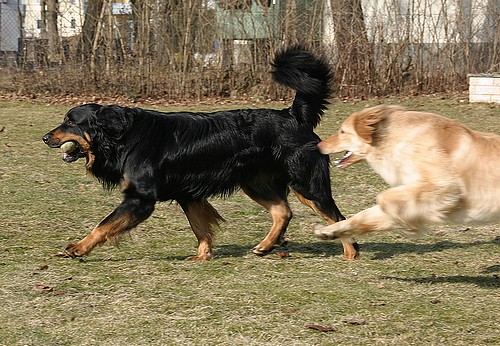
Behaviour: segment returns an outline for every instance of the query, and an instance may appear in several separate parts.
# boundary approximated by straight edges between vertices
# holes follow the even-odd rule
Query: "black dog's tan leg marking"
[[[212,227],[219,225],[219,221],[224,221],[224,220],[210,203],[206,200],[200,201],[192,201],[185,203],[180,203],[187,217],[191,227],[198,240],[198,253],[194,256],[188,257],[187,260],[210,260],[212,257],[212,245],[214,234]]]
[[[130,215],[122,215],[106,221],[109,217],[106,218],[97,226],[83,239],[76,244],[68,244],[65,249],[65,254],[69,257],[80,257],[89,254],[93,248],[104,243],[108,240],[114,239],[117,234],[130,228],[129,225],[132,224]]]
[[[153,211],[155,202],[150,200],[132,199],[125,199],[115,210],[105,218],[83,239],[76,244],[70,244],[66,246],[64,255],[68,257],[80,257],[89,254],[93,248],[107,241],[115,241],[117,236],[121,233],[130,230],[149,217]]]
[[[285,232],[289,222],[292,217],[292,213],[287,202],[283,200],[274,201],[254,200],[258,203],[265,207],[271,215],[273,222],[273,224],[270,230],[264,239],[256,246],[252,250],[252,252],[258,255],[264,255],[268,253],[277,246],[281,245],[283,236]]]
[[[314,202],[306,198],[293,189],[290,190],[296,195],[296,196],[300,202],[309,207],[316,213],[326,220],[329,224],[335,223],[335,222],[340,220],[336,220],[328,215],[324,213],[318,208]]]
[[[320,210],[316,204],[312,201],[306,198],[293,189],[291,189],[296,196],[300,202],[309,207],[316,213],[319,215],[330,225],[334,224],[340,220],[337,220],[335,215],[332,217]],[[341,241],[343,247],[344,259],[347,260],[353,260],[359,258],[359,247],[352,239],[348,238],[342,238]]]
[[[292,213],[287,201],[276,196],[274,200],[268,200],[257,197],[247,188],[243,188],[243,191],[256,202],[266,208],[271,216],[273,221],[273,224],[270,230],[264,239],[252,249],[253,253],[261,256],[265,255],[271,251],[277,246],[281,245],[282,239],[288,225],[288,224],[292,217]]]

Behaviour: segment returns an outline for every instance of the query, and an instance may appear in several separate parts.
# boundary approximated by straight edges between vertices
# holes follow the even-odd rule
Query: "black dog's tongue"
[[[62,158],[62,160],[68,163],[76,161],[80,157],[72,155],[67,153],[63,153]]]

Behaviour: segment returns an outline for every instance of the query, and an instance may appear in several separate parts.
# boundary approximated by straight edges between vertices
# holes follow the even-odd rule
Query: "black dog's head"
[[[43,140],[50,148],[59,148],[63,145],[63,160],[66,162],[72,162],[77,160],[85,156],[88,164],[94,161],[94,156],[91,151],[92,135],[91,137],[93,119],[96,113],[101,107],[95,103],[76,107],[68,111],[62,123],[57,127],[43,136]],[[71,142],[75,145],[69,146],[65,150],[63,144]]]
[[[110,149],[114,147],[118,141],[128,129],[131,121],[131,117],[129,109],[116,106],[103,106],[96,104],[87,104],[80,106],[74,107],[67,112],[63,121],[60,125],[43,136],[43,140],[50,148],[62,148],[63,152],[62,158],[66,162],[73,162],[81,158],[85,157],[87,161],[87,169],[91,169],[97,155],[104,158],[110,154],[106,149]]]

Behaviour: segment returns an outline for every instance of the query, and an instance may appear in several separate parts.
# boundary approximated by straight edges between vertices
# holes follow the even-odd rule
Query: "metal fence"
[[[18,8],[13,4],[8,4],[6,0],[0,0],[0,62],[4,65],[14,64],[16,60],[19,42],[19,32],[20,32],[18,16]]]

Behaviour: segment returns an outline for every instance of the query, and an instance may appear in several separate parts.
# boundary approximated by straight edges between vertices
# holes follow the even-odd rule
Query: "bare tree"
[[[82,61],[88,61],[90,58],[95,39],[100,16],[104,4],[104,0],[88,0],[87,10],[85,13],[84,24],[83,24],[79,51],[80,55]]]
[[[456,1],[411,0],[407,1],[384,0],[364,2],[362,8],[360,0],[298,1],[230,0],[131,0],[127,3],[110,0],[87,0],[83,28],[78,36],[61,38],[61,32],[73,18],[64,13],[58,13],[58,0],[41,0],[43,36],[24,38],[21,66],[30,72],[33,66],[42,69],[51,64],[60,63],[58,70],[49,69],[43,74],[24,73],[23,68],[13,74],[17,85],[30,92],[103,93],[137,98],[146,97],[190,98],[240,96],[256,98],[279,98],[289,92],[273,84],[266,70],[277,45],[303,42],[322,52],[322,44],[329,45],[325,53],[331,55],[336,80],[334,84],[338,96],[351,97],[429,92],[462,91],[467,89],[467,74],[498,71],[500,55],[500,36],[497,0],[481,0],[474,6],[466,2],[457,8]],[[71,49],[68,42],[79,41],[79,50]],[[65,44],[64,61],[60,42]],[[80,31],[75,20],[73,32]]]
[[[47,39],[47,61],[49,64],[60,63],[61,61],[60,38],[58,32],[57,20],[58,14],[58,5],[57,0],[42,0],[41,3],[42,32],[42,38]]]
[[[331,0],[331,5],[335,35],[335,42],[338,59],[338,68],[343,74],[343,82],[348,83],[354,80],[365,80],[370,77],[371,73],[367,75],[366,71],[371,71],[372,67],[373,52],[369,43],[366,30],[363,11],[361,4],[361,0]]]

